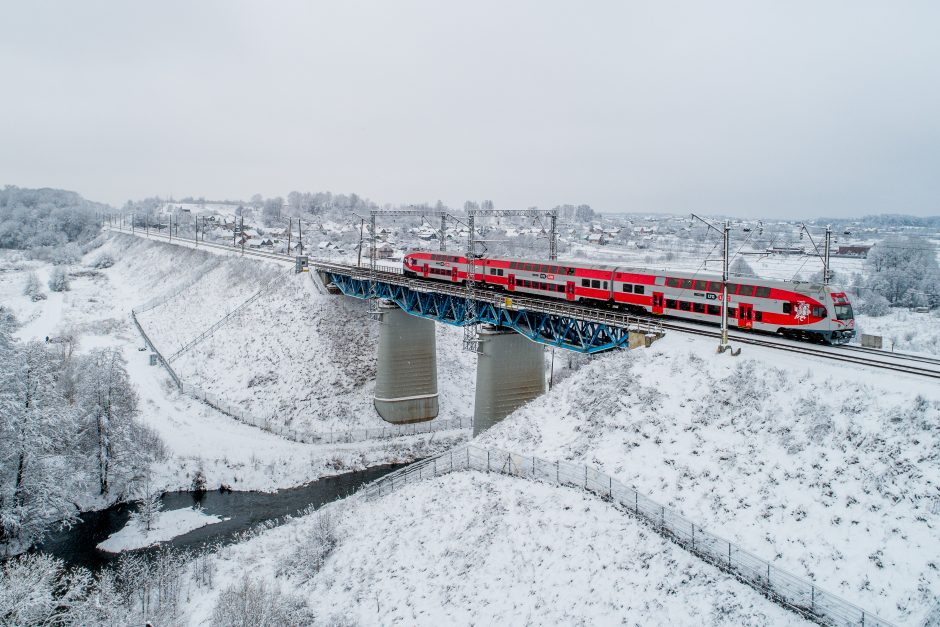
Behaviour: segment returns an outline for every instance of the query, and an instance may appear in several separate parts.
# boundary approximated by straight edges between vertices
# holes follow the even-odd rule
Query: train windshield
[[[846,304],[844,305],[834,305],[837,320],[849,320],[853,318],[853,313],[851,305]]]

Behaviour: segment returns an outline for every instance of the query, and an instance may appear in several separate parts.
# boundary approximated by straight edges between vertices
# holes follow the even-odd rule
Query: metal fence
[[[136,311],[132,309],[131,313],[131,317],[135,325],[152,352],[156,355],[158,359],[170,375],[177,387],[181,389],[183,385],[179,377],[150,339],[139,322],[136,315]]]
[[[470,419],[440,419],[419,423],[397,425],[391,424],[387,426],[336,431],[319,431],[286,427],[280,422],[275,414],[267,419],[255,416],[224,401],[220,398],[188,383],[182,383],[181,388],[182,392],[213,407],[223,413],[239,421],[291,440],[302,443],[327,444],[349,443],[419,435],[459,429],[468,429],[471,425]]]
[[[590,467],[520,455],[501,450],[484,448],[468,444],[395,471],[370,484],[360,492],[363,498],[375,498],[417,481],[456,471],[471,470],[500,473],[548,483],[578,488],[594,493],[645,522],[656,531],[697,556],[727,572],[782,605],[822,624],[843,626],[854,625],[891,626],[888,622],[831,593],[756,556],[745,549],[706,530],[675,511],[658,503],[608,475]]]

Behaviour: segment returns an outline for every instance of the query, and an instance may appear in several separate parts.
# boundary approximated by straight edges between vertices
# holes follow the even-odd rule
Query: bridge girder
[[[449,294],[413,290],[406,286],[377,280],[375,287],[376,297],[393,301],[404,311],[412,315],[457,327],[483,323],[511,329],[533,341],[546,345],[588,354],[601,352],[627,346],[629,342],[631,329],[599,322],[582,320],[572,316],[531,311],[513,307],[508,302],[504,308],[487,301],[475,300],[474,317],[466,317],[466,298]],[[344,295],[361,299],[368,299],[370,295],[369,280],[328,271],[329,278]]]

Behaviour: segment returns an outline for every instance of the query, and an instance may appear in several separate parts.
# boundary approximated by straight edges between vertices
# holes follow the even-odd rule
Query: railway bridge
[[[435,322],[465,328],[465,347],[478,353],[475,384],[474,435],[484,430],[545,390],[543,345],[588,354],[620,348],[647,346],[664,333],[660,322],[619,312],[600,310],[534,298],[512,296],[484,289],[404,276],[402,269],[373,265],[364,267],[310,260],[310,267],[331,291],[371,301],[370,313],[381,322],[374,406],[383,419],[397,424],[430,420],[438,415]]]

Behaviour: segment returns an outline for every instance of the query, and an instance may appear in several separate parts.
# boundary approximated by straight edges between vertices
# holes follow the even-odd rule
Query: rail
[[[629,487],[612,477],[591,467],[521,455],[497,449],[490,449],[467,444],[393,472],[364,487],[360,492],[362,499],[377,498],[410,484],[452,472],[471,470],[504,474],[535,481],[577,488],[597,495],[644,522],[659,534],[760,592],[779,604],[817,622],[828,625],[888,626],[892,624],[801,577],[792,574],[758,557],[745,549],[710,532],[671,509]]]
[[[627,315],[586,306],[549,303],[541,299],[511,296],[505,293],[477,292],[477,300],[505,307],[505,296],[510,296],[514,307],[545,313],[566,315],[592,322],[628,327],[632,322],[639,330],[648,329],[653,333],[665,330],[716,338],[720,336],[719,331],[679,320]],[[810,344],[794,345],[785,340],[769,335],[743,336],[737,332],[731,339],[736,342],[804,354],[827,359],[936,379],[940,377],[940,370],[911,364],[898,363],[904,361],[919,362],[930,365],[940,364],[940,360],[896,353],[888,354],[884,351],[871,357],[850,355],[841,348],[830,351]],[[377,273],[378,279],[405,286],[416,291],[446,293],[462,297],[466,294],[462,288],[435,281],[405,278],[401,269],[382,266]],[[309,266],[327,271],[345,274],[365,280],[369,280],[369,269],[312,258]],[[293,256],[244,249],[243,253],[260,257],[293,262]],[[239,253],[239,248],[200,241],[198,245]],[[112,231],[132,234],[130,229],[110,227]],[[169,239],[166,235],[151,233],[150,237]],[[191,239],[174,237],[173,241],[195,242]],[[890,357],[896,361],[890,362],[883,360]],[[143,233],[132,233],[142,237]]]

